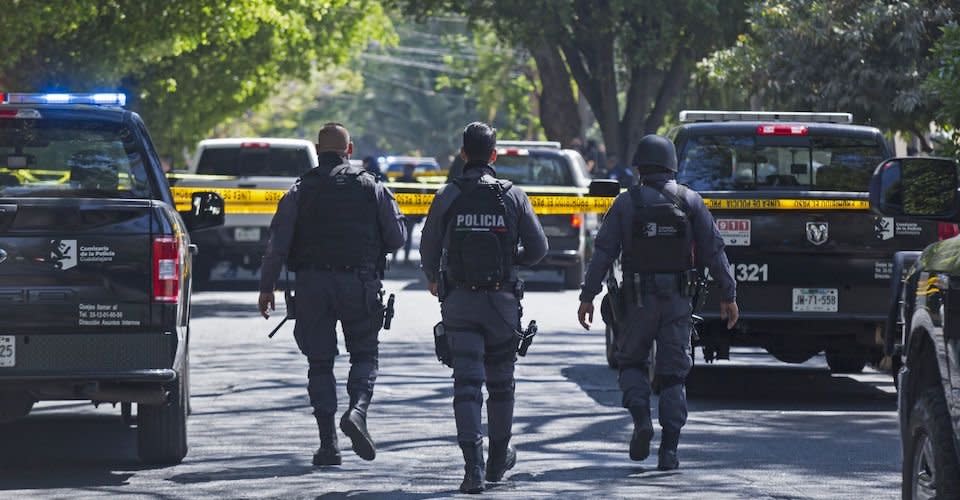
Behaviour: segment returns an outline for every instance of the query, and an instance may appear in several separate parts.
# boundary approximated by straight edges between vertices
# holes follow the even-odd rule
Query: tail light
[[[152,271],[153,281],[153,300],[157,302],[174,303],[178,302],[180,297],[181,255],[181,243],[179,238],[167,236],[153,238],[153,267]]]
[[[571,228],[580,229],[583,225],[583,221],[584,215],[582,214],[572,214],[571,217],[570,224]]]
[[[808,127],[801,125],[777,124],[766,124],[758,126],[757,131],[757,135],[788,136],[804,136],[808,135]]]
[[[241,148],[246,149],[269,149],[271,145],[267,142],[241,142]]]
[[[938,236],[939,240],[943,240],[955,237],[955,236],[960,235],[960,227],[956,224],[940,222],[937,228]]]

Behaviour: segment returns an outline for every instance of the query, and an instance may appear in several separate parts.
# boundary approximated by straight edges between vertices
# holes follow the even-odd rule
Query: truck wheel
[[[182,373],[172,387],[168,403],[164,405],[138,405],[138,451],[141,461],[148,464],[179,464],[187,454],[187,423],[188,393]]]
[[[583,280],[584,268],[584,264],[582,260],[575,264],[566,268],[564,271],[564,288],[571,290],[579,289]]]
[[[909,499],[960,498],[960,468],[954,448],[954,438],[952,434],[952,425],[943,393],[939,387],[932,387],[921,393],[909,416],[908,434],[904,438],[905,447],[904,451],[902,485],[902,498]]]
[[[35,401],[27,393],[16,392],[12,393],[0,393],[0,423],[8,423],[29,415],[34,405]]]
[[[611,325],[607,324],[606,327],[605,337],[606,349],[606,357],[608,365],[611,369],[618,369],[619,365],[616,356],[615,333]]]
[[[863,356],[855,354],[833,352],[828,350],[826,353],[826,361],[832,373],[842,374],[857,373],[861,373],[866,365],[866,360]]]

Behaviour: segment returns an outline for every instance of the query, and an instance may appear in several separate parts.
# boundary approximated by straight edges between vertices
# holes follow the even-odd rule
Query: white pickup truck
[[[169,174],[168,178],[172,187],[201,188],[222,193],[230,199],[235,192],[239,200],[247,193],[255,193],[259,190],[287,190],[303,174],[319,164],[314,144],[307,140],[272,138],[227,138],[203,140],[199,143],[187,175]],[[255,272],[259,269],[273,211],[259,210],[254,213],[237,213],[228,209],[224,226],[196,231],[191,234],[191,240],[199,246],[199,252],[194,262],[194,279],[203,282],[208,281],[214,267],[221,261],[226,261],[233,267],[241,267]]]

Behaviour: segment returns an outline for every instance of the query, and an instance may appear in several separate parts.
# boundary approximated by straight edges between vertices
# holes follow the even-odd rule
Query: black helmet
[[[678,171],[676,151],[674,144],[670,140],[665,137],[657,135],[646,135],[639,142],[633,160],[633,166],[638,167],[659,167],[667,171],[676,173]]]

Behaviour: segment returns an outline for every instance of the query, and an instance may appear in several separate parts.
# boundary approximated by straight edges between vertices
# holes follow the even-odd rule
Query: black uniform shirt
[[[298,180],[281,199],[271,223],[266,250],[262,260],[260,292],[272,292],[274,288],[284,262],[290,253],[298,211],[300,193]],[[384,253],[391,253],[403,246],[406,238],[406,224],[392,193],[386,186],[379,182],[374,185],[378,209],[378,218]],[[316,167],[324,175],[328,175],[333,168],[339,166],[343,162],[325,161],[322,155],[320,166]]]
[[[632,243],[632,221],[634,213],[634,207],[630,192],[626,191],[618,196],[604,218],[603,223],[595,240],[593,255],[588,268],[580,298],[581,302],[590,302],[601,290],[601,284],[609,268],[624,248],[628,248]],[[692,226],[695,245],[696,267],[707,266],[712,276],[719,284],[721,291],[720,299],[729,302],[736,301],[736,283],[724,250],[725,245],[712,215],[706,207],[701,196],[692,190],[686,189],[685,199],[690,210],[688,214]],[[642,181],[651,187],[662,188],[667,192],[677,195],[679,186],[673,178],[673,174],[665,174],[644,175]],[[649,204],[666,201],[654,188],[643,191],[644,201]]]
[[[429,282],[437,282],[446,229],[445,215],[461,191],[455,184],[451,183],[442,187],[437,193],[431,205],[422,231],[420,247],[422,268]],[[520,244],[522,248],[514,262],[518,265],[531,266],[539,262],[546,254],[548,247],[546,236],[525,192],[517,188],[511,188],[505,193],[504,200],[507,216],[516,218]],[[476,179],[489,175],[488,182],[494,182],[495,169],[487,165],[469,165],[465,167],[463,178]]]

